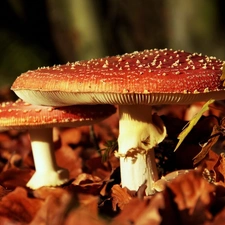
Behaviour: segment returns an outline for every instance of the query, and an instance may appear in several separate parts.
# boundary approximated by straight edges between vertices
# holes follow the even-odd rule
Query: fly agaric
[[[79,105],[55,108],[44,106],[39,106],[24,102],[20,99],[15,102],[3,102],[0,106],[0,130],[17,129],[25,129],[29,131],[34,162],[36,171],[27,184],[27,186],[33,189],[36,189],[42,186],[58,186],[68,181],[69,177],[69,173],[65,168],[61,168],[57,165],[54,153],[52,134],[52,127],[71,127],[89,125],[104,119],[116,112],[116,108],[111,105]]]
[[[193,54],[179,50],[177,51],[165,49],[154,49],[98,59],[83,61],[50,67],[43,67],[33,71],[28,71],[17,78],[12,86],[12,90],[21,98],[31,103],[37,104],[57,106],[76,104],[114,104],[119,105],[119,134],[118,141],[119,149],[118,156],[120,156],[122,186],[125,186],[131,190],[136,190],[146,181],[147,186],[146,193],[148,195],[154,192],[152,186],[157,177],[154,154],[153,148],[164,139],[166,135],[166,129],[160,117],[151,114],[152,105],[167,104],[185,104],[212,99],[225,99],[225,88],[223,84],[225,77],[224,67],[223,61],[219,60],[214,57],[210,57],[195,53]]]

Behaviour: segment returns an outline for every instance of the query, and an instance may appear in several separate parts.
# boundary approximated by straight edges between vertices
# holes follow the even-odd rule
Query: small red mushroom
[[[27,184],[27,186],[33,189],[36,189],[43,186],[58,186],[63,184],[69,180],[69,172],[65,169],[58,166],[55,158],[53,145],[52,130],[53,127],[73,127],[93,124],[102,120],[116,112],[116,108],[111,105],[80,105],[56,108],[43,106],[32,105],[21,100],[17,100],[16,102],[3,102],[0,106],[0,130],[17,129],[28,129],[31,141],[32,150],[34,161],[36,171]]]
[[[146,193],[148,195],[154,193],[153,183],[158,179],[153,148],[164,139],[166,135],[166,129],[159,117],[151,114],[152,105],[165,104],[189,104],[194,102],[205,101],[211,99],[225,99],[225,88],[223,82],[225,78],[223,62],[215,57],[204,56],[200,54],[164,49],[155,49],[98,59],[83,61],[50,67],[43,67],[36,70],[24,73],[16,79],[12,86],[12,90],[20,97],[25,100],[34,104],[50,105],[55,106],[82,104],[112,104],[119,105],[119,136],[118,140],[119,148],[118,156],[120,156],[122,186],[125,186],[131,190],[136,190],[146,181],[147,186]]]

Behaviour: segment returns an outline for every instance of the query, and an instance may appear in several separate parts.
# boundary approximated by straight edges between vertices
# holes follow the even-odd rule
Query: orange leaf
[[[172,182],[168,184],[168,187],[172,192],[174,196],[174,201],[176,204],[179,211],[180,216],[181,224],[200,224],[204,221],[211,218],[212,216],[209,210],[210,205],[212,202],[213,193],[215,190],[215,186],[211,185],[204,179],[203,179],[200,171],[192,171],[184,175],[180,176]]]
[[[120,185],[114,185],[111,190],[112,192],[111,197],[112,195],[112,200],[113,210],[117,211],[116,210],[117,206],[122,210],[123,209],[125,205],[129,203],[131,199],[131,197],[128,193],[128,190],[125,188],[121,188]]]
[[[37,212],[41,207],[43,202],[42,201],[37,199],[29,198],[28,195],[27,191],[23,188],[19,187],[17,187],[14,191],[3,197],[1,202],[0,203],[0,222],[2,219],[1,218],[7,218],[11,220],[12,221],[16,221],[24,223],[30,223]]]

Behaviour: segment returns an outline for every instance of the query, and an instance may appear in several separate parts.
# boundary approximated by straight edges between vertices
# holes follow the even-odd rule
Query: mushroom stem
[[[127,188],[131,190],[137,191],[140,186],[145,182],[147,186],[146,191],[146,195],[150,195],[154,193],[153,184],[158,178],[158,174],[156,166],[154,151],[154,147],[164,139],[166,135],[166,129],[161,119],[156,114],[152,115],[151,112],[151,106],[147,105],[120,105],[119,108],[119,127],[120,131],[118,140],[120,161],[121,173],[121,178],[122,186]]]
[[[32,129],[29,131],[31,142],[32,151],[33,155],[35,168],[36,170],[34,174],[29,181],[28,180],[27,186],[33,189],[36,189],[43,186],[57,186],[61,185],[69,180],[69,173],[66,169],[62,168],[61,168],[57,165],[56,160],[54,153],[54,149],[52,135],[52,128],[41,128],[37,129]]]

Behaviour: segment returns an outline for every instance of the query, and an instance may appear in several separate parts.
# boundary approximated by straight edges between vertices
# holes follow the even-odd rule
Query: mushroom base
[[[53,133],[52,128],[42,128],[38,129],[32,129],[29,131],[30,135],[32,151],[33,155],[34,163],[36,171],[30,180],[26,185],[32,189],[37,189],[43,186],[57,186],[61,185],[65,183],[69,180],[69,171],[66,169],[62,168],[58,166],[56,161],[53,142],[52,131]]]
[[[158,179],[158,173],[156,167],[154,152],[154,148],[158,143],[162,142],[166,135],[166,129],[161,119],[156,114],[152,115],[151,112],[151,106],[145,105],[123,105],[119,107],[119,117],[120,115],[119,129],[120,131],[118,140],[120,161],[121,175],[121,182],[123,187],[126,187],[130,190],[137,191],[140,186],[145,183],[147,186],[146,191],[146,195],[150,195],[154,193],[153,183]]]
[[[37,189],[43,186],[51,186],[56,187],[54,186],[59,186],[68,182],[69,173],[68,170],[61,168],[57,169],[59,170],[47,171],[49,172],[45,173],[35,172],[31,178],[26,185],[28,187],[32,189]]]

